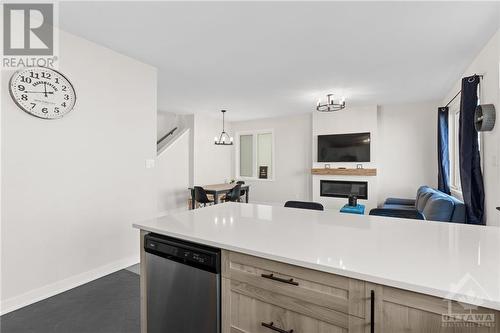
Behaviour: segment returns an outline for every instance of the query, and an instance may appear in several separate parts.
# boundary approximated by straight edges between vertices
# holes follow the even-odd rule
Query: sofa
[[[416,199],[387,198],[382,206],[371,210],[369,215],[374,215],[392,217],[409,218],[414,219],[436,221],[461,223],[465,223],[466,216],[464,203],[452,196],[427,186],[422,186],[417,190]]]

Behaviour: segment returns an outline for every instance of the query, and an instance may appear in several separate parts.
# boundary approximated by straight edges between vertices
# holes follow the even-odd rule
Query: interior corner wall
[[[273,180],[245,180],[250,186],[250,201],[260,203],[277,204],[281,205],[288,200],[303,200],[308,201],[312,200],[311,193],[311,172],[310,168],[311,152],[311,113],[292,116],[269,118],[237,122],[232,123],[232,128],[234,135],[241,131],[264,130],[272,129],[274,134],[275,148],[274,152],[275,156],[274,160],[275,164],[274,168],[275,174]],[[234,157],[231,164],[235,165]]]
[[[378,176],[363,178],[370,180],[370,196],[375,197],[370,204],[374,207],[390,196],[414,198],[418,186],[425,184],[437,186],[436,113],[438,102],[424,102],[422,103],[351,108],[335,114],[323,114],[315,112],[296,116],[262,119],[231,123],[234,136],[240,131],[267,129],[274,129],[276,160],[276,179],[272,181],[247,181],[251,186],[250,201],[282,205],[286,200],[318,200],[319,179],[359,179],[355,177],[311,176],[310,167],[322,167],[324,163],[316,163],[317,135],[323,134],[346,133],[368,131],[372,133],[373,144],[372,149],[373,158],[371,163],[362,163],[366,167],[377,167]],[[356,167],[354,163],[330,163],[332,167]],[[338,207],[325,202],[326,207],[338,209]],[[358,125],[361,119],[364,125]],[[346,199],[340,199],[342,205]]]
[[[345,203],[345,199],[319,197],[319,179],[354,180],[368,181],[369,200],[360,202],[367,204],[367,209],[372,208],[380,204],[388,197],[399,197],[414,198],[418,187],[425,184],[436,187],[437,183],[437,174],[436,111],[438,102],[422,102],[420,103],[349,108],[337,113],[314,113],[313,118],[313,138],[312,151],[313,159],[312,163],[313,167],[324,167],[324,163],[317,163],[317,136],[323,134],[333,134],[363,132],[371,132],[371,163],[361,163],[366,168],[377,168],[377,176],[373,177],[349,176],[313,176],[313,198],[328,207],[337,209]],[[357,163],[326,163],[333,167],[350,167],[355,168]]]
[[[372,106],[354,107],[350,107],[338,112],[314,112],[312,120],[312,168],[325,168],[326,163],[332,168],[356,168],[357,164],[361,164],[365,168],[378,168],[378,164],[380,160],[379,153],[380,146],[377,113],[377,105]],[[361,163],[357,162],[317,162],[317,155],[318,135],[357,133],[362,133],[369,132],[371,141],[370,146],[370,162],[365,162]],[[312,197],[314,201],[322,203],[326,209],[327,208],[338,210],[347,202],[347,198],[328,197],[320,195],[320,188],[321,180],[352,181],[358,181],[367,182],[368,188],[368,200],[359,199],[359,203],[366,205],[367,211],[377,206],[378,192],[378,182],[379,176],[354,176],[312,175]]]
[[[481,104],[495,104],[497,115],[497,122],[493,130],[489,132],[482,132],[483,156],[483,178],[485,190],[485,199],[486,221],[487,225],[491,225],[500,226],[500,212],[496,209],[500,204],[500,123],[499,125],[500,113],[500,29],[490,40],[467,68],[447,95],[442,102],[443,104],[450,100],[460,89],[461,78],[476,74],[482,74],[484,75],[481,85]]]
[[[8,82],[12,71],[2,71],[1,112],[2,185],[1,238],[1,311],[4,313],[50,296],[138,262],[139,258],[139,232],[131,227],[133,222],[153,215],[157,208],[153,169],[145,169],[145,160],[156,158],[157,72],[155,68],[73,35],[59,31],[59,70],[66,75],[73,84],[78,98],[74,110],[60,120],[45,120],[33,117],[19,109],[9,95]]]
[[[157,116],[157,140],[159,140],[170,131],[175,127],[178,126],[179,121],[179,117],[177,114],[172,112],[158,111]]]
[[[380,145],[378,162],[379,180],[378,189],[379,187],[378,200],[379,204],[389,197],[414,198],[417,190],[422,184],[437,188],[437,112],[438,102],[422,103],[395,105],[388,105],[380,106],[378,112],[379,134],[379,141]]]
[[[176,137],[158,155],[156,161],[156,182],[158,197],[158,209],[159,213],[166,213],[174,211],[187,209],[188,205],[187,200],[188,196],[189,178],[190,168],[189,170],[190,158],[190,129],[183,129],[180,136]]]
[[[232,159],[234,146],[214,145],[214,137],[220,135],[222,128],[222,118],[217,118],[198,113],[194,115],[193,124],[194,129],[193,134],[193,184],[198,185],[217,184],[230,182],[234,175],[234,169]],[[226,121],[225,126],[228,133],[232,135],[231,123]]]

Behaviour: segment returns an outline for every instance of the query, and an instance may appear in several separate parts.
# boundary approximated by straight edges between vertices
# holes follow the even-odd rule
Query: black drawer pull
[[[292,279],[294,278],[287,279],[276,277],[271,273],[272,274],[261,274],[261,277],[284,283],[285,283],[297,286],[300,284]]]
[[[261,322],[261,325],[274,331],[281,333],[292,333],[295,331],[292,329],[288,331],[281,329],[277,327],[275,327],[273,322],[268,323],[270,324],[263,322]]]

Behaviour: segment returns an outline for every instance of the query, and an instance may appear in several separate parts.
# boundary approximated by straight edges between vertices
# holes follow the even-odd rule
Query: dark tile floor
[[[0,317],[0,333],[6,333],[140,333],[140,294],[139,275],[127,270],[122,270],[52,297],[15,311]]]

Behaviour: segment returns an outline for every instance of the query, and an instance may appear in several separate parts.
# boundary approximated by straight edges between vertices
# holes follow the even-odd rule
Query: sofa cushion
[[[463,202],[456,198],[450,195],[450,199],[454,202],[454,208],[453,213],[450,220],[451,222],[460,223],[465,223],[466,219],[465,206]]]
[[[385,204],[392,205],[409,206],[415,207],[416,200],[414,199],[396,198],[387,198],[384,203]]]
[[[435,192],[435,191],[430,188],[428,188],[419,193],[416,203],[416,208],[419,212],[423,212],[424,209],[428,200]]]
[[[452,215],[454,210],[455,205],[453,201],[449,196],[442,194],[436,192],[429,197],[426,201],[425,207],[422,212],[426,220],[435,221],[450,221]]]
[[[433,190],[432,188],[426,185],[422,185],[424,186],[421,186],[417,189],[416,200],[418,200],[420,195],[423,193],[428,192],[431,190]]]
[[[381,208],[386,209],[392,209],[409,210],[415,210],[415,206],[402,205],[392,204],[385,204],[381,206],[383,207]]]

